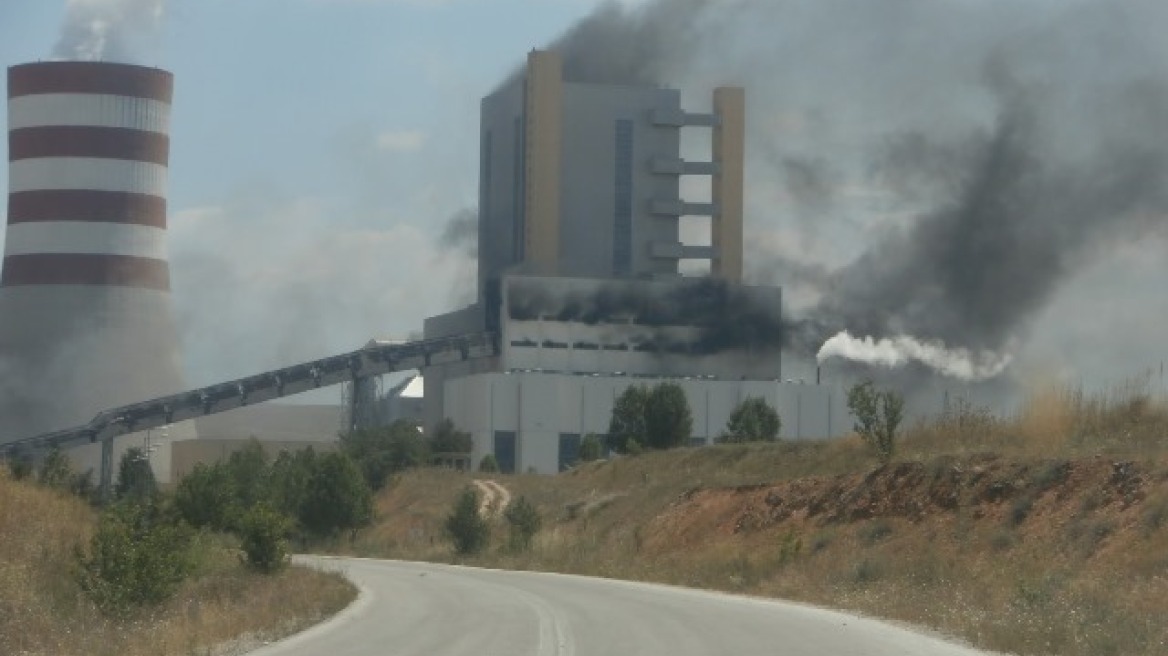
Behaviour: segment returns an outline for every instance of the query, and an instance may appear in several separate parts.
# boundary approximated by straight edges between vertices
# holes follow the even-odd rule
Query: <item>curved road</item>
[[[483,570],[430,564],[354,559],[303,559],[309,563],[343,572],[361,588],[362,594],[352,606],[333,619],[306,632],[253,652],[251,656],[370,656],[388,654],[413,654],[429,656],[576,656],[630,654],[653,656],[767,655],[804,656],[830,654],[834,656],[972,656],[980,652],[882,622],[797,604],[664,586],[552,574]]]

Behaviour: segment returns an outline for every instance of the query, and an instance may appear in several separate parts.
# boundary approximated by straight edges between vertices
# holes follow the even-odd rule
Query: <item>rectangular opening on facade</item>
[[[517,435],[515,431],[496,431],[494,434],[494,453],[500,472],[506,474],[511,474],[515,473],[517,452]]]
[[[558,470],[562,472],[570,468],[576,464],[579,458],[579,453],[581,441],[581,436],[577,433],[561,433],[559,436],[559,445]]]

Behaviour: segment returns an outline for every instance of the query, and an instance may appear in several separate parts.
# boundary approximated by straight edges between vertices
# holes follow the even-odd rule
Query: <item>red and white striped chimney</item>
[[[0,441],[83,423],[101,409],[182,390],[183,384],[177,334],[172,312],[166,239],[170,109],[174,77],[167,71],[125,64],[67,61],[17,65],[8,70],[9,170],[8,221],[0,286],[0,367],[7,367],[9,382],[0,386],[0,394],[8,393],[10,415],[0,419]]]

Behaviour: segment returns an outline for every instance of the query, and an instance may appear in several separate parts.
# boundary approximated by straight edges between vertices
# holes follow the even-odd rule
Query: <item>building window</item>
[[[562,472],[575,465],[579,459],[579,453],[581,441],[581,434],[573,433],[561,433],[559,436],[559,450],[558,469]]]
[[[515,431],[495,431],[494,436],[494,453],[500,472],[506,474],[511,474],[515,473],[516,466],[517,446],[517,436]]]
[[[613,275],[632,275],[632,221],[633,199],[633,122],[629,120],[618,120],[616,124],[615,189],[615,202],[613,244]]]

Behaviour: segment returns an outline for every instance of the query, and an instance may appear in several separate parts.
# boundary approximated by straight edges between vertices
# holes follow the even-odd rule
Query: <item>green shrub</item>
[[[609,449],[618,453],[627,453],[630,442],[645,442],[647,431],[645,421],[645,408],[649,393],[643,385],[631,385],[623,391],[614,404],[610,419],[609,429],[606,437]]]
[[[580,461],[585,462],[590,462],[598,460],[603,456],[603,444],[600,438],[596,435],[590,433],[584,437],[580,445],[579,456]]]
[[[164,515],[156,503],[131,503],[123,502],[110,507],[101,515],[97,529],[86,550],[78,549],[76,556],[78,580],[81,588],[102,611],[111,615],[124,615],[137,607],[156,605],[171,597],[191,570],[192,560],[190,555],[191,531],[182,523]]]
[[[473,439],[469,433],[457,429],[452,420],[444,419],[437,424],[430,439],[430,448],[434,453],[451,454],[469,454],[473,449]]]
[[[240,518],[238,530],[245,563],[254,570],[268,574],[278,572],[286,566],[289,556],[288,544],[286,538],[288,532],[291,528],[291,520],[273,509],[267,503],[261,503],[254,506]]]
[[[398,421],[389,426],[358,430],[341,436],[341,448],[354,462],[358,463],[369,487],[374,490],[381,490],[394,473],[425,465],[430,461],[431,445],[415,424],[407,421]],[[454,435],[444,435],[443,439],[453,444],[460,438]],[[451,423],[450,432],[454,430]]]
[[[740,443],[762,441],[776,441],[781,428],[781,421],[777,411],[762,398],[758,397],[749,397],[733,409],[725,433],[719,438],[719,442],[732,443]]]
[[[660,383],[651,390],[645,402],[645,426],[647,443],[643,445],[655,449],[668,449],[688,445],[692,432],[692,415],[683,388],[675,383]]]
[[[891,523],[884,519],[875,519],[862,526],[859,530],[859,536],[863,544],[870,546],[892,535],[893,529]]]
[[[301,504],[299,518],[302,526],[311,533],[318,536],[333,536],[345,530],[353,531],[372,522],[372,492],[357,465],[344,453],[334,452],[316,456],[304,490],[304,498]]]
[[[179,482],[175,490],[173,500],[175,507],[183,519],[192,526],[199,528],[209,528],[219,531],[227,531],[234,525],[240,504],[234,480],[222,463],[211,465],[200,463]]]
[[[479,553],[485,548],[489,540],[490,532],[489,522],[480,515],[479,509],[480,501],[478,493],[474,489],[468,488],[457,497],[452,513],[447,518],[445,524],[445,531],[452,541],[456,552],[461,555],[471,555]]]
[[[541,528],[542,520],[535,506],[521,496],[520,498],[509,505],[504,514],[509,527],[509,546],[514,551],[524,551],[529,550],[534,536]]]
[[[13,480],[21,481],[30,478],[36,471],[31,459],[21,453],[16,455],[10,455],[7,460],[7,464],[9,472]]]
[[[497,473],[499,470],[498,464],[494,454],[487,454],[481,459],[479,466],[479,471],[486,473]]]
[[[1011,525],[1016,527],[1022,524],[1029,515],[1033,508],[1034,500],[1033,496],[1026,494],[1017,498],[1013,503],[1007,517]]]
[[[128,500],[138,503],[149,503],[158,493],[157,483],[147,455],[141,448],[133,447],[125,452],[120,460],[115,490],[115,498],[119,500]]]
[[[877,391],[870,379],[852,386],[847,393],[847,407],[856,419],[854,429],[876,452],[881,461],[885,463],[889,462],[893,456],[895,438],[903,416],[904,398],[893,391]]]
[[[60,490],[68,490],[73,486],[74,476],[69,458],[57,447],[53,447],[42,462],[37,475],[37,482],[43,486]]]

